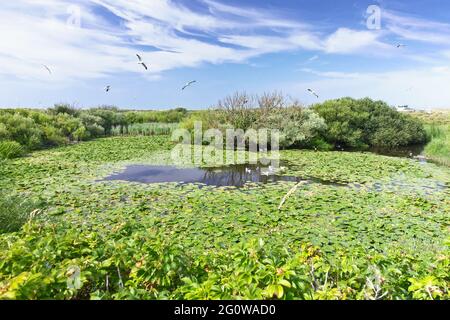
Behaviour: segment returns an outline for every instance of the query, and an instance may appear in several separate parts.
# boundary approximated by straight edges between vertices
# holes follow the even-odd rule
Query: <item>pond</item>
[[[271,167],[265,167],[249,164],[240,164],[213,168],[180,168],[173,166],[161,166],[135,165],[127,166],[124,171],[111,175],[104,180],[109,181],[124,181],[144,183],[149,184],[174,182],[184,184],[193,183],[197,183],[210,186],[215,186],[220,187],[225,186],[242,187],[248,183],[260,183],[267,184],[281,181],[294,182],[306,181],[306,182],[340,186],[340,184],[315,178],[278,175]]]
[[[373,148],[369,149],[369,151],[376,154],[395,157],[406,158],[415,158],[421,160],[421,162],[425,161],[422,156],[425,148],[425,145],[414,145],[410,146],[391,148]]]

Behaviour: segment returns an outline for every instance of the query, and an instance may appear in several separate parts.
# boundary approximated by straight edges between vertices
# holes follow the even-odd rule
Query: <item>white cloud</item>
[[[426,102],[440,106],[450,100],[444,83],[449,83],[450,77],[445,65],[450,59],[450,24],[432,21],[383,10],[384,31],[357,30],[343,27],[334,29],[316,27],[309,21],[285,19],[282,11],[274,12],[258,9],[227,5],[217,0],[198,0],[194,3],[203,10],[193,10],[174,0],[18,0],[1,3],[0,26],[3,35],[0,44],[0,77],[38,80],[45,83],[59,84],[82,79],[88,79],[123,73],[143,74],[149,80],[157,79],[165,71],[183,67],[195,67],[206,63],[217,64],[230,62],[241,63],[264,54],[291,51],[311,51],[314,56],[305,62],[316,61],[320,55],[373,55],[411,59],[421,66],[414,70],[405,70],[375,73],[360,72],[352,73],[331,71],[321,72],[308,69],[302,70],[320,78],[309,84],[331,98],[345,94],[362,96],[371,95],[384,97],[395,104],[405,100],[412,105],[422,105]],[[425,54],[409,46],[404,50],[398,50],[385,40],[393,36],[406,40],[431,43],[440,46],[431,54]],[[75,28],[66,24],[68,17],[68,8],[75,4],[81,7],[82,28]],[[149,72],[145,74],[134,56],[138,51],[150,66]],[[403,85],[428,89],[415,91],[414,95],[403,93],[399,87]],[[113,23],[98,13],[104,10],[121,23]],[[50,78],[42,64],[49,65],[54,72]]]
[[[20,0],[3,4],[0,13],[0,27],[3,37],[0,47],[0,59],[5,67],[0,70],[0,75],[48,81],[47,74],[42,72],[41,64],[48,64],[54,71],[53,82],[98,77],[124,72],[143,72],[135,62],[135,52],[139,51],[151,66],[150,75],[181,67],[194,67],[204,63],[242,62],[262,54],[295,50],[309,50],[333,53],[351,53],[373,45],[379,45],[376,34],[366,31],[339,29],[331,35],[321,34],[312,30],[311,26],[302,22],[290,21],[271,13],[261,10],[228,6],[212,0],[202,0],[208,11],[195,12],[171,0],[81,0],[77,1],[61,0]],[[82,29],[67,25],[68,8],[75,4],[81,7]],[[92,9],[94,5],[102,7],[123,22],[119,25],[113,25]],[[148,50],[136,49],[137,45],[153,48]]]
[[[352,73],[329,71],[317,71],[310,69],[302,69],[302,71],[316,75],[318,79],[295,84],[291,89],[298,92],[304,93],[307,88],[311,87],[321,92],[321,100],[339,98],[345,96],[357,98],[369,97],[386,101],[393,105],[408,105],[418,108],[450,108],[450,90],[448,90],[448,83],[450,83],[450,67],[446,65],[438,67],[400,70],[384,72],[358,73]],[[306,101],[313,102],[307,94],[304,95]]]
[[[391,33],[396,35],[405,40],[417,41],[429,43],[449,45],[450,43],[450,24],[446,23],[438,22],[426,19],[410,16],[387,10],[384,10],[382,15],[384,20],[386,23],[386,29]]]
[[[302,68],[300,71],[312,74],[321,77],[329,78],[342,79],[356,79],[360,77],[362,75],[359,73],[348,73],[344,72],[326,71],[328,72],[317,71],[312,69],[306,68]]]
[[[353,30],[345,28],[341,28],[327,38],[324,44],[324,50],[328,53],[350,53],[371,47],[374,48],[380,48],[385,47],[378,40],[380,33],[371,31],[361,31]]]

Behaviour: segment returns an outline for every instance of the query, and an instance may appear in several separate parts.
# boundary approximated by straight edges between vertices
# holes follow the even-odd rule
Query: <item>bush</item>
[[[336,146],[345,146],[353,148],[362,149],[369,147],[397,147],[425,143],[427,139],[425,130],[420,121],[410,116],[398,112],[381,101],[374,101],[368,98],[356,100],[351,98],[341,98],[343,99],[330,100],[312,107],[320,116],[324,118],[328,127],[324,135],[325,140]]]
[[[22,146],[18,143],[14,141],[0,141],[0,159],[10,159],[21,156],[23,152],[24,151]]]
[[[0,123],[0,140],[4,140],[9,138],[9,136],[7,128],[5,124],[4,123]]]
[[[4,126],[7,135],[7,139],[13,141],[17,142],[23,146],[28,149],[35,149],[41,146],[42,132],[37,123],[32,119],[28,117],[22,115],[18,113],[13,114],[5,113],[0,116],[0,121]]]
[[[80,116],[80,119],[85,127],[87,131],[86,134],[87,138],[94,138],[102,136],[105,134],[105,129],[101,126],[102,120],[103,122],[102,118],[91,114],[87,112],[83,112]]]
[[[356,255],[341,249],[336,252],[337,259],[327,259],[326,254],[319,249],[308,244],[300,244],[293,249],[280,245],[267,245],[260,239],[252,239],[223,250],[215,250],[199,255],[189,254],[187,249],[169,241],[147,236],[149,232],[137,231],[123,238],[108,241],[97,233],[69,229],[62,231],[57,224],[45,226],[31,225],[16,235],[11,235],[9,245],[0,248],[3,259],[0,264],[0,299],[96,299],[135,300],[141,299],[236,300],[250,299],[259,300],[277,299],[292,300],[368,300],[449,299],[448,275],[450,263],[447,248],[442,257],[432,257],[433,267],[394,249],[380,253],[373,250],[366,253],[371,259],[359,259]],[[67,286],[69,280],[76,284],[72,289]]]
[[[279,109],[278,112],[271,113],[263,122],[258,122],[256,126],[258,128],[265,128],[279,130],[280,132],[280,148],[299,147],[309,147],[313,146],[313,142],[322,131],[326,129],[325,121],[312,111],[296,106]]]
[[[117,108],[113,107],[100,107],[102,108],[92,109],[88,112],[92,115],[97,117],[101,119],[101,123],[100,124],[104,129],[106,135],[110,135],[111,133],[112,128],[117,124],[116,120],[117,116]]]
[[[258,121],[259,117],[262,113],[258,114],[258,110],[254,106],[255,100],[257,99],[251,97],[245,93],[235,93],[234,95],[228,96],[222,100],[220,100],[215,108],[215,112],[219,122],[226,124],[230,127],[236,129],[241,129],[246,130],[252,127],[255,122]]]
[[[78,117],[80,112],[81,111],[76,108],[68,104],[56,104],[54,107],[54,108],[49,109],[49,113],[52,114],[56,115],[61,114],[65,114],[70,115],[74,117]]]
[[[301,106],[295,101],[289,101],[287,97],[280,93],[276,92],[272,93],[266,93],[261,96],[251,96],[245,93],[236,93],[220,101],[216,107],[207,111],[194,113],[182,123],[180,127],[192,130],[196,121],[201,121],[204,130],[211,129],[217,129],[224,131],[229,128],[247,130],[252,129],[257,130],[261,129],[276,130],[280,132],[280,148],[299,147],[314,148],[316,144],[320,144],[321,148],[326,148],[320,138],[320,134],[326,127],[324,120],[311,110],[306,109]]]

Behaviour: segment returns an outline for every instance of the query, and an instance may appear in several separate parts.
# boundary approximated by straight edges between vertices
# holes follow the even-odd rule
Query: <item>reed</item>
[[[176,123],[142,123],[144,124],[136,123],[138,124],[133,124],[126,127],[115,126],[112,130],[112,135],[117,136],[125,135],[130,136],[146,136],[165,135],[169,135],[180,126]]]

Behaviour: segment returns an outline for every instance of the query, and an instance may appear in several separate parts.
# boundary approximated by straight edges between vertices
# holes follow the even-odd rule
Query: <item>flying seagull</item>
[[[146,70],[148,70],[148,67],[147,66],[140,55],[138,54],[135,55],[137,56],[139,61],[138,64],[142,65],[145,69]]]
[[[307,91],[308,91],[315,96],[317,97],[315,98],[319,98],[319,96],[316,92],[311,89],[307,89]]]
[[[43,64],[42,66],[50,73],[48,74],[52,74],[52,71],[51,70],[47,65]]]
[[[108,92],[110,91],[111,87],[112,86],[108,85],[105,87],[105,91]]]
[[[187,83],[183,86],[182,91],[183,91],[187,88],[198,81],[194,80],[192,81],[191,81]]]
[[[406,45],[404,44],[397,44],[396,46],[397,48],[406,47]]]

